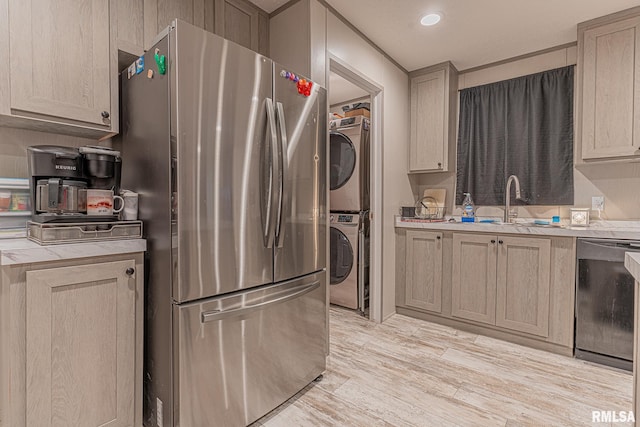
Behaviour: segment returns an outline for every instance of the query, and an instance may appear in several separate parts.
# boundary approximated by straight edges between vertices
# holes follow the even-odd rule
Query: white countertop
[[[452,231],[475,232],[509,234],[522,234],[548,236],[604,238],[621,239],[640,240],[640,221],[593,221],[588,227],[552,226],[536,226],[520,224],[468,223],[457,222],[453,223],[447,222],[418,222],[402,221],[400,217],[396,215],[395,222],[395,227],[402,228],[423,229],[437,231]],[[526,222],[533,222],[533,219],[527,219]]]
[[[25,238],[18,238],[16,239],[0,239],[0,265],[10,265],[83,258],[99,256],[112,255],[141,252],[146,251],[146,240],[142,239],[130,239],[97,241],[82,243],[74,243],[42,246]]]
[[[624,264],[626,268],[631,274],[635,279],[635,280],[640,282],[640,252],[627,252],[625,255],[625,259]]]

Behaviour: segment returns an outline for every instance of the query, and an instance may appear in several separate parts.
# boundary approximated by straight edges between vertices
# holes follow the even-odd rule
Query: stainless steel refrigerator
[[[327,230],[326,91],[265,57],[181,21],[175,21],[136,65],[121,74],[123,177],[123,187],[140,193],[139,211],[148,241],[145,295],[144,421],[146,426],[245,426],[277,407],[325,371],[326,337],[326,236]]]

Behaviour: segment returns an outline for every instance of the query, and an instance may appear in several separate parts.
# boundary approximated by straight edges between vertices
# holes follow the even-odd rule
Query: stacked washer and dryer
[[[368,314],[369,298],[369,196],[370,181],[369,119],[363,116],[354,116],[330,121],[330,279],[330,303],[359,311]]]

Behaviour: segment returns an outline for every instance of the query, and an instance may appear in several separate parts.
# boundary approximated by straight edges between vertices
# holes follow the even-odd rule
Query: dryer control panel
[[[364,123],[365,130],[369,130],[369,119],[362,116],[354,116],[352,117],[348,117],[340,119],[335,119],[330,121],[330,129],[335,130],[341,128],[345,128],[358,126]]]
[[[353,216],[351,215],[338,215],[337,222],[340,223],[349,223],[353,222]]]
[[[357,223],[358,221],[358,217],[357,215],[349,214],[336,214],[332,213],[330,216],[330,223],[337,223],[348,224]]]

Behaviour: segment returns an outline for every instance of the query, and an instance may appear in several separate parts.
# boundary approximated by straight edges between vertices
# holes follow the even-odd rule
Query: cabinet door
[[[9,40],[11,105],[12,113],[19,116],[35,114],[109,126],[111,113],[111,94],[110,73],[116,71],[110,69],[109,0],[71,0],[64,2],[45,0],[9,0],[10,32]]]
[[[433,232],[408,230],[406,236],[406,281],[405,302],[407,306],[441,313],[442,273],[442,233]]]
[[[30,426],[75,426],[82,427],[105,426],[129,426],[134,424],[135,352],[135,307],[136,297],[135,278],[126,274],[127,269],[136,268],[133,260],[31,271],[26,272],[26,424]]]
[[[265,50],[266,46],[264,40],[268,45],[268,20],[264,14],[261,14],[259,9],[254,5],[247,1],[241,0],[216,0],[216,33],[229,40],[248,48],[261,53],[266,54]]]
[[[586,30],[583,34],[582,57],[582,86],[581,137],[583,159],[609,158],[638,155],[640,142],[640,16]]]
[[[489,324],[495,324],[496,282],[496,263],[497,245],[495,236],[455,233],[453,237],[452,282],[452,316]]]
[[[113,0],[113,6],[115,9],[115,18],[116,20],[111,30],[116,32],[115,36],[118,49],[133,55],[141,56],[144,52],[144,0]]]
[[[431,73],[415,77],[411,81],[411,140],[409,166],[410,171],[441,170],[446,170],[445,162],[447,157],[448,125],[446,114],[448,93],[445,70],[439,70]]]
[[[506,328],[544,337],[548,336],[551,243],[550,239],[538,238],[504,237],[499,235],[499,249],[497,271],[496,325]]]
[[[144,0],[144,33],[145,49],[150,48],[152,42],[159,33],[172,23],[173,19],[179,19],[201,28],[205,28],[205,23],[213,18],[206,15],[213,12],[213,8],[205,7],[205,1],[210,2],[214,0]]]

